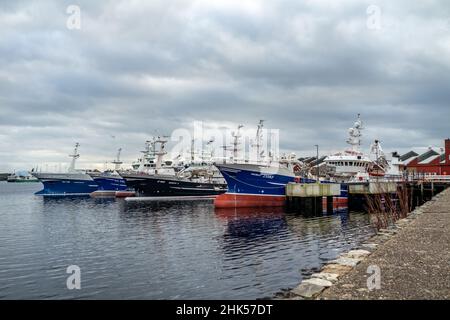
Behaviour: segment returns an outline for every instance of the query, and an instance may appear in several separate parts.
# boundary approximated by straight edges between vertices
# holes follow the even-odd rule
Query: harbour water
[[[0,299],[253,299],[271,297],[280,290],[297,285],[303,276],[313,273],[328,261],[356,246],[375,233],[366,214],[342,212],[331,215],[310,217],[297,213],[288,213],[275,209],[215,209],[212,202],[128,203],[122,199],[43,199],[32,194],[42,188],[41,184],[17,184],[0,182]],[[81,267],[81,290],[68,290],[66,286],[67,275],[66,270],[70,264]]]

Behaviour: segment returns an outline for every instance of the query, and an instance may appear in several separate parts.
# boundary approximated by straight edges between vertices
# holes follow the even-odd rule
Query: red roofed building
[[[443,153],[438,152],[430,148],[427,152],[417,156],[411,160],[406,164],[406,168],[409,173],[444,175],[450,175],[450,139],[445,139],[445,149]]]

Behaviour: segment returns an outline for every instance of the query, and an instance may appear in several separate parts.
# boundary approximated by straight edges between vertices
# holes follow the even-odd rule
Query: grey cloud
[[[27,167],[44,162],[63,162],[75,141],[82,143],[82,165],[91,166],[112,158],[117,147],[122,145],[127,162],[136,158],[146,138],[156,131],[166,134],[195,120],[211,123],[228,122],[255,125],[259,118],[266,119],[268,127],[281,129],[281,148],[303,154],[314,152],[314,144],[319,143],[323,152],[345,147],[346,131],[352,124],[357,113],[361,113],[366,124],[365,144],[376,138],[381,139],[386,150],[406,150],[414,146],[440,145],[448,135],[449,93],[450,7],[446,1],[411,3],[407,1],[376,1],[382,12],[382,30],[368,30],[366,9],[373,1],[255,1],[243,3],[239,1],[96,1],[78,1],[82,11],[82,30],[66,30],[66,8],[72,1],[41,1],[0,1],[0,171]]]

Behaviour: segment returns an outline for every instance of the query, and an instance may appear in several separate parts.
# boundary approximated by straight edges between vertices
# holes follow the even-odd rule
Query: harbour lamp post
[[[315,145],[317,154],[316,162],[317,178],[316,182],[319,183],[319,145],[317,144]]]

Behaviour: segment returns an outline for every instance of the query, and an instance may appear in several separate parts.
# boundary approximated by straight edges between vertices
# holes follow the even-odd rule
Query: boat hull
[[[294,174],[285,169],[251,164],[215,164],[227,182],[228,186],[228,192],[215,198],[215,206],[219,208],[234,207],[276,207],[285,205],[286,195],[286,185],[290,182],[294,182],[295,178]]]
[[[92,178],[98,186],[98,189],[92,193],[92,196],[106,196],[115,197],[118,192],[127,191],[128,188],[125,181],[121,176],[115,175],[116,176],[110,175],[91,175]]]
[[[265,196],[261,195],[252,195],[232,193],[227,193],[215,197],[214,204],[216,208],[237,208],[260,207],[281,207],[285,205],[286,197],[284,196],[279,196],[269,195]]]
[[[131,175],[124,175],[122,176],[125,180],[128,187],[135,190],[136,196],[141,197],[154,197],[177,196],[181,197],[186,196],[195,196],[218,195],[223,194],[227,189],[226,185],[222,184],[208,183],[192,181],[185,179],[177,179],[177,177],[156,175],[136,174]]]
[[[126,190],[127,191],[116,191],[115,193],[115,197],[118,198],[122,198],[133,197],[135,196],[135,192],[134,191],[130,191]]]
[[[125,180],[121,177],[99,176],[97,177],[93,177],[93,179],[98,185],[98,191],[115,191],[113,192],[127,190],[127,186]]]
[[[54,197],[63,196],[87,196],[98,189],[98,185],[89,175],[80,173],[68,174],[54,174],[34,173],[33,175],[37,178],[43,183],[44,189],[34,194],[42,196]]]

